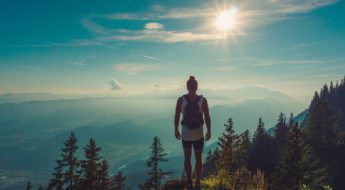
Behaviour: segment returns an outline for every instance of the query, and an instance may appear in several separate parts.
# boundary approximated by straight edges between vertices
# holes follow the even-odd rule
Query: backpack
[[[181,124],[185,126],[190,129],[197,129],[201,127],[204,123],[203,114],[204,113],[200,112],[199,102],[202,97],[203,96],[199,96],[193,101],[189,100],[188,96],[186,95],[182,96],[187,100],[187,104],[185,108],[185,111],[183,117],[183,121],[182,119]]]

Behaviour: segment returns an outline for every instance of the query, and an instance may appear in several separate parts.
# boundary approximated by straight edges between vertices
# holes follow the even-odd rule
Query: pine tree
[[[211,175],[215,168],[214,167],[213,162],[212,164],[213,160],[213,154],[211,149],[207,152],[205,160],[203,164],[202,176],[207,176]],[[184,175],[184,170],[183,173]],[[182,177],[181,179],[183,179]]]
[[[301,162],[303,174],[303,184],[305,184],[312,189],[322,189],[327,186],[329,186],[327,180],[329,175],[328,174],[326,167],[322,167],[322,166],[319,160],[312,155],[311,147],[307,144],[305,144],[302,150],[303,154],[303,156]]]
[[[217,167],[216,165],[219,160],[220,152],[219,148],[217,146],[214,151],[209,150],[207,154],[207,156],[205,162],[203,164],[202,176],[205,177],[207,177],[211,175],[215,175],[217,172]],[[184,172],[183,173],[184,175]]]
[[[241,169],[239,163],[236,159],[236,152],[235,154],[236,149],[239,149],[240,141],[240,137],[235,134],[233,122],[232,118],[229,118],[224,126],[225,126],[225,130],[222,134],[218,139],[219,140],[218,145],[219,149],[216,162],[216,174],[218,182],[218,188],[223,189],[234,189],[237,185],[238,180],[240,175],[242,175]]]
[[[342,138],[342,142],[340,146],[339,145],[336,151],[338,153],[334,159],[333,164],[332,164],[334,169],[332,172],[332,176],[334,179],[334,184],[333,182],[334,188],[335,189],[345,189],[345,182],[344,178],[345,174],[345,161],[344,163],[345,157],[345,134],[343,131]]]
[[[254,134],[253,140],[254,139],[255,139],[260,136],[261,136],[266,133],[265,129],[264,124],[261,117],[260,116],[257,128]]]
[[[233,180],[231,189],[243,189],[246,185],[250,183],[252,176],[250,175],[252,175],[248,168],[249,150],[249,149],[251,145],[249,134],[249,130],[246,130],[245,132],[237,136],[233,146],[233,160],[234,166],[235,166],[233,175],[230,179],[232,182]]]
[[[330,86],[330,93],[333,94],[335,90],[335,88],[333,84],[333,81],[331,81]]]
[[[259,170],[263,171],[267,176],[270,176],[274,168],[275,162],[274,158],[276,153],[275,150],[275,145],[273,139],[268,133],[265,129],[264,124],[261,118],[259,118],[258,125],[256,131],[255,131],[251,148],[249,151],[249,159],[248,163],[251,170],[251,171],[255,172]]]
[[[335,90],[339,90],[339,82],[337,81],[336,83]]]
[[[327,101],[329,96],[329,92],[330,94],[328,87],[326,83],[321,90],[320,95],[320,96],[321,101]]]
[[[315,154],[315,156],[319,158],[323,164],[328,164],[334,156],[334,151],[336,148],[338,140],[338,136],[336,123],[335,116],[332,110],[326,102],[322,101],[317,104],[314,107],[310,112],[308,119],[306,133],[307,131],[308,142],[310,143],[312,150]]]
[[[61,160],[56,160],[56,165],[54,169],[54,173],[52,174],[53,178],[51,179],[50,180],[47,189],[50,190],[62,190],[63,188],[63,176],[62,171],[63,167],[62,162]]]
[[[288,132],[284,152],[283,159],[279,162],[277,167],[274,173],[272,181],[272,189],[281,190],[298,190],[305,186],[309,187],[313,189],[317,189],[322,188],[323,185],[327,185],[325,181],[327,174],[325,169],[320,167],[319,161],[312,157],[309,145],[306,144],[304,140],[303,133],[296,122]]]
[[[99,155],[101,148],[97,147],[95,142],[91,137],[88,144],[84,149],[85,153],[85,160],[81,161],[82,169],[81,189],[86,190],[97,190],[99,189],[98,180],[98,172],[100,167],[100,163],[102,158],[103,157]]]
[[[66,190],[70,190],[75,189],[79,182],[79,177],[77,173],[78,161],[76,157],[76,155],[78,147],[76,143],[77,143],[77,139],[74,133],[72,132],[71,131],[69,138],[65,140],[64,145],[62,149],[62,153],[61,155],[62,159],[61,163],[65,170],[62,175],[63,177],[63,183]]]
[[[288,129],[286,125],[286,118],[284,114],[282,113],[280,113],[276,126],[275,131],[274,137],[276,149],[276,156],[272,159],[275,159],[277,163],[280,159],[281,161],[282,154],[284,153],[284,149],[285,141]]]
[[[206,155],[205,161],[206,163],[211,161],[212,159],[212,151],[210,148]]]
[[[320,98],[319,93],[316,91],[311,102],[310,107],[309,105],[309,110],[312,110],[314,106],[320,102],[321,101]]]
[[[33,186],[32,187],[30,180],[28,183],[27,181],[26,190],[32,190]]]
[[[286,119],[285,115],[282,113],[280,113],[277,124],[275,130],[275,138],[276,142],[279,146],[283,146],[284,145],[287,132]]]
[[[108,172],[109,166],[107,161],[106,160],[102,160],[101,164],[100,162],[100,167],[98,173],[98,184],[100,189],[103,190],[110,190],[111,186],[110,178],[109,177]]]
[[[313,109],[311,109],[307,122],[307,126],[306,130],[307,136],[307,140],[311,147],[314,156],[320,160],[321,164],[327,166],[328,172],[331,177],[329,177],[329,183],[334,186],[338,186],[337,184],[343,183],[343,180],[339,180],[338,174],[342,172],[338,170],[340,169],[343,161],[339,161],[339,152],[338,147],[341,143],[340,133],[337,123],[337,119],[334,110],[330,107],[328,103],[324,101],[320,101],[318,104],[314,105]]]
[[[60,150],[62,150],[61,156],[61,160],[56,160],[56,166],[54,169],[53,177],[50,181],[48,186],[47,189],[53,189],[60,190],[64,189],[69,190],[76,189],[78,184],[78,176],[76,171],[77,169],[78,161],[76,157],[76,152],[78,148],[76,144],[77,140],[75,134],[71,131],[70,137],[64,141],[64,147]]]
[[[289,120],[288,127],[291,128],[294,124],[295,123],[294,120],[294,116],[292,112],[291,112]]]
[[[160,141],[158,137],[154,136],[153,142],[151,146],[151,155],[149,159],[146,164],[149,170],[148,174],[148,178],[144,184],[144,185],[139,186],[143,189],[152,189],[157,190],[161,188],[161,179],[166,175],[170,174],[172,172],[167,172],[161,171],[163,170],[159,168],[159,163],[163,162],[167,162],[167,161],[166,157],[167,153],[165,153]]]
[[[112,179],[112,185],[111,190],[125,190],[125,181],[126,177],[124,176],[123,175],[121,171],[119,171]]]
[[[230,117],[225,125],[224,123],[225,129],[225,130],[222,134],[218,139],[219,140],[218,144],[219,150],[220,156],[219,154],[219,159],[217,162],[217,167],[218,171],[221,170],[225,169],[225,173],[227,173],[232,170],[235,166],[234,167],[233,156],[233,148],[234,144],[238,137],[235,133],[233,125],[233,121]]]
[[[247,166],[248,162],[248,156],[249,150],[251,146],[249,130],[246,130],[245,132],[238,136],[237,140],[234,145],[235,149],[234,154],[234,160],[237,167]]]

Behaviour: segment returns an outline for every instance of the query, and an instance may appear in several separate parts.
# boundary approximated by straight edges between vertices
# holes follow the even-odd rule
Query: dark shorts
[[[184,148],[191,148],[193,145],[193,148],[198,150],[203,149],[204,145],[204,138],[201,138],[201,139],[193,141],[188,141],[182,140],[183,149]]]

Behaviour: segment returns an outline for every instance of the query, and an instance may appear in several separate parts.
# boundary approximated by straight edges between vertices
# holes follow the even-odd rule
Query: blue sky
[[[43,92],[55,93],[117,95],[167,93],[181,91],[189,75],[195,75],[199,81],[201,90],[234,89],[247,86],[257,86],[282,92],[299,100],[306,101],[325,83],[341,79],[345,73],[345,2],[333,0],[266,0],[242,1],[176,0],[172,1],[136,0],[121,1],[67,0],[52,1],[38,0],[1,0],[0,5],[0,93]],[[214,23],[221,11],[230,10],[235,7],[237,11],[232,28],[227,31],[220,31]]]

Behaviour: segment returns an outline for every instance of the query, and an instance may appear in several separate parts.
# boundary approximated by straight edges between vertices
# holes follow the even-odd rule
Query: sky
[[[138,95],[170,94],[185,88],[185,81],[193,74],[199,82],[200,90],[221,91],[245,87],[260,87],[281,92],[301,101],[308,101],[315,91],[320,89],[323,84],[343,79],[345,68],[345,2],[340,0],[264,0],[230,1],[195,0],[100,0],[61,0],[57,1],[35,0],[0,0],[0,93],[16,93],[39,92],[65,94]],[[224,19],[221,15],[225,13],[231,14]]]

